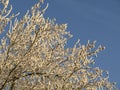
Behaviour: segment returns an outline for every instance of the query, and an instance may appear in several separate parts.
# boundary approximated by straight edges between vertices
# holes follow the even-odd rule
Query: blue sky
[[[110,75],[110,81],[113,82],[117,82],[117,85],[119,89],[120,87],[120,56],[120,31],[120,0],[46,0],[44,1],[49,3],[49,6],[46,12],[45,17],[56,18],[58,24],[59,23],[68,23],[68,28],[67,30],[71,32],[73,34],[73,38],[70,40],[69,41],[67,46],[73,46],[74,43],[80,38],[82,44],[86,44],[88,40],[94,41],[92,40],[97,40],[97,44],[99,45],[100,44],[104,45],[106,48],[107,49],[98,54],[98,58],[95,59],[96,63],[96,66],[109,71]],[[22,17],[25,14],[26,10],[31,8],[31,6],[38,0],[11,0],[11,4],[12,4],[14,9],[13,10],[14,13],[21,12],[20,16],[18,17]]]

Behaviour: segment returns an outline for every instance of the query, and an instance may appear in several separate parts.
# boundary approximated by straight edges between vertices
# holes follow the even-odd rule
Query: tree
[[[18,14],[13,14],[11,15],[12,6],[8,9],[9,0],[0,0],[0,4],[3,5],[3,9],[1,6],[0,17],[0,28],[1,36],[4,32],[5,34],[2,39],[1,37],[0,50],[0,90],[35,90],[117,90],[116,86],[112,83],[109,82],[109,76],[107,71],[99,69],[99,67],[95,67],[93,66],[94,62],[94,58],[97,54],[99,52],[105,49],[104,48],[104,47],[100,45],[97,49],[95,46],[95,41],[91,42],[89,42],[85,45],[81,45],[79,39],[76,43],[73,48],[65,47],[66,44],[68,39],[72,37],[73,36],[69,33],[71,32],[66,31],[67,25],[65,24],[57,24],[54,19],[48,19],[44,18],[44,14],[46,9],[48,5],[43,9],[42,10],[39,8],[42,2],[39,2],[32,7],[24,16],[24,17],[19,20],[17,18]]]

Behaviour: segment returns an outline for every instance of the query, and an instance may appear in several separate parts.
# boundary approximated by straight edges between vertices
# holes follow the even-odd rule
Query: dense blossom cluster
[[[104,50],[104,47],[100,45],[98,48],[95,48],[95,41],[93,42],[89,42],[85,45],[81,45],[79,39],[76,43],[73,48],[65,47],[66,44],[68,39],[72,37],[73,36],[69,33],[71,32],[66,31],[67,25],[65,24],[56,24],[54,19],[50,20],[51,19],[45,19],[43,15],[48,5],[43,9],[42,10],[39,8],[42,2],[39,2],[32,7],[24,16],[24,17],[19,20],[16,18],[18,14],[10,14],[12,7],[8,8],[9,0],[0,0],[1,7],[0,14],[0,33],[7,32],[1,40],[0,47],[0,90],[55,90],[117,90],[117,89],[114,84],[115,83],[110,83],[108,79],[109,77],[108,72],[104,70],[99,69],[99,67],[93,67],[94,62],[94,58],[97,54],[100,51]],[[6,32],[6,27],[10,27],[8,29]]]

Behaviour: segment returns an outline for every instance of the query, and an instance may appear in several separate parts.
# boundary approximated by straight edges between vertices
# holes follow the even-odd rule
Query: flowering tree
[[[99,67],[93,67],[94,62],[94,58],[97,54],[100,51],[104,50],[104,47],[100,45],[98,48],[95,48],[95,41],[93,42],[89,42],[85,45],[81,45],[79,39],[78,41],[74,46],[73,48],[65,47],[66,44],[68,39],[72,37],[71,33],[66,31],[67,25],[65,24],[57,24],[56,25],[55,20],[45,19],[43,15],[48,5],[43,9],[42,10],[39,8],[41,4],[43,1],[39,2],[32,7],[24,16],[24,17],[19,20],[16,18],[19,14],[10,14],[12,7],[8,8],[9,0],[0,0],[1,7],[0,16],[0,34],[5,33],[4,37],[2,39],[1,37],[0,50],[0,90],[35,90],[117,90],[117,89],[114,84],[115,83],[110,83],[108,79],[109,78],[108,73],[107,71],[99,69]]]

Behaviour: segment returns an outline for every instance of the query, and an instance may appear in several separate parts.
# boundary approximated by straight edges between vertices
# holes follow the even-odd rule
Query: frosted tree
[[[43,0],[42,0],[36,4],[29,10],[26,13],[21,19],[17,19],[18,14],[11,14],[12,8],[13,7],[9,5],[9,0],[0,0],[0,6],[1,4],[0,11],[0,35],[1,40],[0,45],[0,90],[117,90],[117,89],[114,83],[110,83],[109,80],[109,75],[107,71],[99,69],[99,67],[95,67],[93,66],[94,62],[94,59],[98,52],[104,50],[104,47],[100,45],[97,49],[94,42],[96,41],[90,42],[90,41],[85,45],[81,45],[79,39],[76,43],[73,48],[65,47],[67,43],[68,39],[69,39],[73,36],[69,33],[71,32],[66,31],[67,25],[65,24],[57,24],[55,20],[53,19],[44,18],[44,14],[46,9],[47,9],[48,5],[43,9],[40,8],[40,6],[43,2]],[[9,6],[10,8],[7,7]]]

